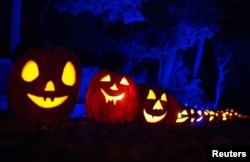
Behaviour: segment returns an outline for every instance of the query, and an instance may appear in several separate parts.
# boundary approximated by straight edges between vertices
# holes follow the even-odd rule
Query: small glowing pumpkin
[[[208,109],[204,111],[204,123],[209,124],[207,125],[217,124],[227,120],[227,113],[226,113],[222,110],[210,110]]]
[[[146,84],[140,84],[136,87],[138,87],[139,98],[138,119],[139,122],[148,124],[157,125],[171,125],[175,123],[176,117],[179,110],[179,104],[176,98],[165,91],[164,90],[157,87]]]
[[[204,123],[205,116],[204,111],[200,110],[198,110],[191,108],[185,108],[181,110],[178,114],[176,121],[177,124],[180,125],[190,126],[191,125],[199,125]]]
[[[194,113],[195,113],[194,109],[184,109],[182,110],[178,113],[178,115],[176,121],[176,123],[183,125],[190,125],[190,123],[194,123],[195,121]]]
[[[205,110],[204,113],[205,113],[205,117],[206,123],[210,124],[217,123],[219,122],[221,118],[221,114],[217,111],[211,110]]]
[[[36,48],[27,51],[16,60],[9,75],[7,87],[7,94],[11,111],[19,117],[35,119],[49,123],[59,122],[67,118],[74,107],[78,97],[81,75],[81,66],[79,61],[73,52],[67,48],[61,47],[53,50],[48,50]]]
[[[101,70],[95,74],[91,80],[89,84],[86,96],[86,113],[88,118],[97,121],[107,123],[119,123],[132,122],[134,119],[137,112],[137,106],[138,102],[137,95],[137,90],[136,86],[134,82],[130,77],[108,70]]]

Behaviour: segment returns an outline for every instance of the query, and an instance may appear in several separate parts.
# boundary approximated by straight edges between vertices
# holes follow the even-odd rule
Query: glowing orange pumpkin
[[[211,124],[220,122],[222,119],[222,115],[220,111],[210,110],[206,110],[204,111],[204,115],[205,119],[204,117],[204,122],[206,122],[206,124]]]
[[[175,124],[175,120],[176,120],[179,109],[179,104],[176,98],[168,93],[162,89],[150,85],[144,84],[139,84],[138,87],[139,99],[138,120],[139,122],[148,124],[157,125],[155,124],[160,125],[162,124],[166,125],[170,125]]]
[[[122,123],[129,122],[133,121],[137,112],[137,105],[138,101],[137,96],[137,90],[136,86],[134,82],[130,77],[117,73],[107,70],[102,70],[97,73],[94,76],[91,80],[87,91],[86,98],[86,113],[88,118],[98,121],[106,123]]]
[[[234,119],[239,117],[239,113],[236,112],[232,109],[227,109],[225,110],[206,110],[204,111],[206,123],[211,125],[212,124],[217,124],[223,122],[225,122],[229,120]]]
[[[35,119],[49,123],[53,123],[61,121],[67,117],[74,107],[75,103],[76,103],[79,91],[81,75],[81,67],[80,63],[72,51],[66,48],[61,47],[53,50],[47,50],[36,48],[27,51],[16,60],[8,79],[7,89],[7,93],[11,111],[19,117]]]
[[[196,110],[192,108],[185,108],[181,110],[178,114],[176,121],[177,124],[180,125],[184,126],[197,125],[204,124],[205,115],[203,111],[201,110]]]

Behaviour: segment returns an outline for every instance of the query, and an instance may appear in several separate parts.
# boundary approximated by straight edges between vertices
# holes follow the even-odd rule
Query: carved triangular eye
[[[75,68],[71,62],[69,60],[65,65],[63,70],[62,77],[63,78],[61,78],[64,84],[68,86],[71,86],[75,84],[76,80],[76,72]]]
[[[27,82],[31,82],[36,79],[39,75],[39,71],[37,63],[33,60],[30,60],[26,62],[22,70],[21,75],[22,79]]]
[[[161,96],[161,100],[164,101],[168,102],[167,101],[167,97],[166,93],[163,93]]]
[[[188,113],[186,109],[184,110],[183,110],[181,114],[184,115],[188,115]]]
[[[123,77],[120,82],[120,84],[125,85],[129,85],[128,80],[124,77]]]
[[[191,114],[194,114],[195,113],[194,109],[192,109],[190,110]]]
[[[106,75],[99,80],[102,82],[110,82],[111,80],[111,78],[109,74]]]
[[[154,92],[152,92],[154,91],[150,89],[148,94],[147,99],[156,99],[156,96]]]

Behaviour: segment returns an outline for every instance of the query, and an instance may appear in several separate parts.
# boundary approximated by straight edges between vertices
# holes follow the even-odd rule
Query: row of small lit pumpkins
[[[196,110],[193,108],[189,108],[183,109],[182,107],[182,109],[178,114],[176,121],[176,123],[178,123],[184,125],[209,125],[227,121],[235,119],[250,119],[250,118],[248,115],[244,115],[237,112],[233,109],[232,108],[228,108],[224,110],[211,110],[207,109],[203,110]]]
[[[37,48],[28,50],[16,60],[10,73],[7,84],[7,94],[11,112],[18,117],[29,119],[33,119],[49,123],[59,123],[67,118],[72,111],[77,101],[80,87],[81,71],[81,66],[79,60],[71,50],[67,48],[61,47],[51,50],[39,49]],[[182,116],[185,116],[185,111],[179,112],[180,108],[177,100],[171,95],[159,88],[144,84],[136,85],[130,77],[110,71],[102,70],[95,74],[89,84],[86,96],[86,111],[87,117],[91,120],[108,123],[123,123],[135,121],[142,123],[153,124],[161,124],[172,125],[187,122],[187,116],[181,120]],[[191,113],[188,119],[195,113]],[[197,112],[202,116],[201,112]]]

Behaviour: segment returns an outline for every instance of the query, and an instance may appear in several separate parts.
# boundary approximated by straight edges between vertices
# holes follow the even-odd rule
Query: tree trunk
[[[123,64],[123,73],[127,74],[127,75],[131,72],[133,64],[132,60],[132,56],[128,55]]]
[[[219,74],[217,83],[216,88],[216,93],[214,104],[213,106],[216,110],[218,107],[219,101],[221,96],[222,90],[222,85],[224,81],[224,77],[222,69],[219,69]]]
[[[226,56],[224,55],[223,57],[222,53],[223,55],[223,50],[224,50],[226,50],[220,47],[222,46],[218,45],[213,47],[216,55],[217,62],[217,66],[219,70],[218,79],[216,87],[216,94],[214,104],[214,108],[218,108],[219,101],[222,94],[223,90],[225,86],[225,76],[230,72],[230,68],[226,67],[230,60],[232,55],[226,51],[225,51],[224,52],[226,52]]]
[[[167,52],[165,56],[159,59],[159,65],[158,76],[157,85],[162,88],[168,88],[171,77],[172,68],[174,64],[175,58],[177,53],[177,49],[176,47],[172,47],[167,49]]]
[[[20,44],[21,40],[21,12],[22,0],[12,0],[11,13],[12,14],[11,16],[10,39],[10,52],[15,52],[17,45]]]
[[[199,71],[200,66],[203,54],[205,41],[205,38],[200,38],[199,43],[198,41],[198,46],[196,56],[194,65],[193,70],[193,78],[196,78]]]

